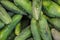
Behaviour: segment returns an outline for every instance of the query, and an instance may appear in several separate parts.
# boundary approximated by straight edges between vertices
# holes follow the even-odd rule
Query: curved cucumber
[[[21,20],[22,16],[20,15],[15,15],[12,19],[12,20],[11,24],[7,25],[4,29],[3,28],[0,34],[0,40],[6,40],[7,38],[15,27],[17,23]]]
[[[52,1],[43,1],[43,3],[44,11],[47,13],[45,14],[51,17],[60,17],[60,6],[58,5]]]
[[[29,37],[31,36],[31,31],[29,27],[26,28],[17,36],[16,37],[14,40],[25,40]]]
[[[52,40],[52,39],[49,27],[47,21],[44,16],[43,14],[42,14],[39,21],[39,29],[40,27],[39,31],[40,29],[40,34],[43,40]]]
[[[1,3],[6,9],[11,11],[15,13],[23,14],[24,15],[28,15],[22,11],[22,10],[15,6],[15,4],[9,1],[1,1]]]
[[[30,3],[29,0],[28,1],[26,0],[14,0],[14,3],[20,8],[21,7],[25,10],[31,15],[32,11],[31,1]]]
[[[0,5],[0,19],[6,24],[7,24],[11,23],[12,19],[11,18],[4,8]]]
[[[32,19],[31,22],[31,29],[34,39],[35,40],[41,40],[41,39],[38,28],[37,21],[34,19]]]

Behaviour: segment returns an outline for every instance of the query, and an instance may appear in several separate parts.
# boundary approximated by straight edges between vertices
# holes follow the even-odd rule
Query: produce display
[[[60,40],[60,0],[0,0],[0,40]]]

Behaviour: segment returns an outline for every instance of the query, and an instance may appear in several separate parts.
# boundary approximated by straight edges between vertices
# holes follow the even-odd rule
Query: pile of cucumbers
[[[60,40],[60,0],[0,0],[0,40]]]

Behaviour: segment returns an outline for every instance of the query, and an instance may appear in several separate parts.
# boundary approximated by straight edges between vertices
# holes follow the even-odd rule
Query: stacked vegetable
[[[0,0],[0,40],[60,40],[60,0]]]

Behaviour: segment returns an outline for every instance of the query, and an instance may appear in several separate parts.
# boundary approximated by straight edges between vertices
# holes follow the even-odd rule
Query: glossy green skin
[[[40,34],[43,40],[52,40],[52,39],[49,27],[47,21],[43,15],[42,15],[39,21],[39,29],[40,27],[39,31],[40,29]]]
[[[31,29],[30,31],[29,27],[25,28],[20,34],[21,35],[15,36],[17,37],[13,40],[25,40],[29,37],[31,36]]]
[[[37,21],[34,19],[32,19],[31,22],[31,28],[32,34],[34,38],[34,40],[41,40],[41,39],[38,28]]]
[[[44,11],[47,13],[45,14],[51,17],[60,17],[60,6],[54,2],[52,1],[43,1],[43,3]]]
[[[37,20],[39,19],[41,11],[42,3],[42,1],[40,0],[33,0],[32,5],[33,3],[33,8],[32,6],[33,10],[32,8],[33,12],[34,13],[32,13],[34,18]]]
[[[22,16],[20,15],[16,15],[12,18],[13,22],[12,20],[11,24],[7,25],[4,29],[3,28],[0,34],[0,40],[6,40],[7,38],[15,27],[17,23],[21,20]]]
[[[11,23],[12,19],[11,18],[4,8],[0,5],[0,19],[6,24],[7,24]]]
[[[4,23],[0,21],[0,29],[4,27]]]
[[[11,11],[15,13],[23,14],[24,15],[28,15],[22,11],[22,10],[15,6],[15,4],[9,1],[1,1],[1,3],[6,9]]]
[[[54,1],[58,4],[60,5],[60,0],[52,0]]]
[[[60,19],[58,18],[48,18],[50,19],[46,19],[53,25],[54,25],[55,28],[59,30],[60,30]]]
[[[21,24],[19,22],[16,26],[15,31],[15,35],[19,35],[21,31]]]
[[[14,3],[20,8],[21,7],[25,10],[31,15],[32,11],[32,9],[31,2],[24,0],[14,0]]]

